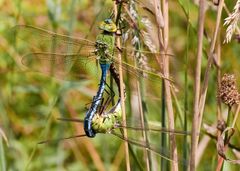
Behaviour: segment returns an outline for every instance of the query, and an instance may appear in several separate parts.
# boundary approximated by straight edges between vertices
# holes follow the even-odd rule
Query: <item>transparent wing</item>
[[[138,79],[139,78],[144,78],[153,81],[157,82],[161,82],[162,79],[165,79],[170,81],[173,82],[173,80],[171,78],[167,77],[166,78],[162,72],[157,70],[152,67],[143,68],[135,66],[133,65],[135,64],[131,64],[124,61],[123,60],[121,64],[123,69],[123,70],[130,74]],[[119,66],[120,64],[120,62],[115,59],[115,65]]]
[[[91,69],[97,68],[93,66],[97,64],[96,63],[95,58],[90,54],[82,56],[79,54],[69,54],[47,53],[43,53],[39,52],[39,53],[35,52],[37,53],[31,53],[27,54],[22,57],[22,63],[30,69],[31,71],[35,71],[43,73],[47,75],[66,80],[77,80],[82,79],[87,77],[87,72]]]
[[[115,57],[113,57],[115,66],[119,66],[120,63],[118,57],[117,59],[117,54],[121,53],[122,57],[122,61],[121,63],[123,70],[130,74],[138,79],[139,78],[145,78],[152,81],[161,82],[162,78],[166,79],[172,82],[174,81],[170,78],[166,78],[162,72],[161,70],[162,68],[161,60],[160,59],[167,56],[171,58],[172,59],[174,59],[175,55],[171,54],[165,54],[161,52],[153,52],[142,50],[136,50],[132,48],[128,48],[124,47],[120,49],[116,47],[115,50]]]
[[[10,30],[11,35],[16,37],[26,43],[21,43],[20,53],[24,55],[22,60],[24,65],[31,69],[35,71],[39,71],[55,77],[59,78],[70,79],[66,76],[70,69],[73,62],[76,67],[82,68],[82,64],[87,64],[90,58],[94,56],[95,44],[94,42],[84,39],[79,39],[59,34],[39,28],[31,26],[25,25],[18,25]],[[170,78],[165,78],[161,72],[158,68],[162,68],[159,66],[158,59],[163,53],[154,53],[147,51],[136,51],[133,49],[127,48],[123,48],[122,47],[120,51],[116,46],[115,51],[115,55],[121,51],[121,52],[127,56],[127,59],[122,61],[122,66],[123,70],[137,78],[146,78],[150,80],[160,82],[162,78],[166,79],[171,80]],[[115,65],[119,65],[120,64],[117,58],[113,57]],[[43,69],[41,64],[46,64]],[[77,79],[80,72],[76,73]],[[70,76],[71,79],[76,76]],[[136,57],[137,56],[136,60],[132,57]],[[137,66],[135,63],[137,60]]]
[[[95,45],[95,43],[89,40],[88,40],[81,38],[75,38],[68,36],[56,33],[36,27],[27,25],[17,25],[11,29],[10,32],[14,36],[23,41],[26,42],[28,47],[31,52],[37,50],[39,53],[39,51],[44,52],[49,52],[54,53],[52,52],[56,51],[59,53],[76,53],[84,49],[84,51],[93,49]]]
[[[154,144],[143,142],[145,141],[141,141],[134,139],[126,138],[122,135],[114,131],[112,131],[111,134],[123,140],[123,141],[127,141],[130,144],[139,147],[139,148],[147,150],[161,157],[170,162],[178,163],[178,164],[187,166],[188,165],[188,161],[186,159],[178,158],[177,162],[176,160],[175,162],[171,157],[170,152],[166,149],[161,148],[159,144],[159,146],[152,145]]]
[[[88,70],[92,68],[94,64],[94,57],[95,43],[91,41],[84,39],[78,39],[71,37],[59,34],[39,28],[31,26],[25,25],[18,25],[10,30],[12,36],[16,36],[16,38],[22,42],[19,45],[19,51],[22,55],[22,63],[30,69],[34,71],[38,71],[46,74],[52,76],[62,79],[76,80],[80,78],[87,72],[86,69]]]

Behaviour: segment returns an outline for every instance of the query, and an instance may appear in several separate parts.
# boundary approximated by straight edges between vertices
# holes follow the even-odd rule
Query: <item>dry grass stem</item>
[[[195,171],[196,163],[196,156],[198,141],[198,127],[201,123],[199,121],[199,117],[198,119],[199,113],[199,108],[200,88],[201,68],[202,50],[204,25],[205,11],[205,2],[204,0],[200,0],[199,3],[199,7],[198,26],[198,40],[197,57],[196,62],[195,79],[194,90],[195,94],[194,99],[194,110],[193,108],[194,113],[192,125],[192,129],[191,146],[190,165],[190,169],[191,171]]]
[[[240,108],[240,104],[238,104],[237,110],[236,110],[232,124],[232,128],[234,128],[238,117],[239,116]]]
[[[205,71],[203,83],[203,87],[202,88],[200,97],[198,110],[197,113],[194,112],[194,116],[195,117],[197,117],[198,118],[194,118],[192,139],[192,147],[193,151],[191,151],[191,159],[190,164],[192,168],[189,170],[195,170],[195,165],[193,165],[194,162],[192,158],[193,157],[195,156],[195,152],[193,148],[197,148],[198,140],[199,142],[199,137],[196,133],[200,131],[202,120],[203,114],[206,98],[208,87],[209,78],[210,70],[212,65],[215,48],[215,46],[218,34],[219,34],[219,27],[221,19],[223,5],[225,1],[221,0],[218,7],[216,25],[214,30],[214,34],[211,42],[209,55],[208,58],[207,67]],[[198,123],[198,128],[195,130],[194,126]],[[196,121],[197,123],[195,123]],[[197,135],[194,135],[195,134]],[[195,115],[196,114],[196,116]]]
[[[217,50],[216,54],[217,60],[218,65],[221,66],[221,43],[220,36],[218,36],[217,43]],[[218,97],[217,100],[217,116],[218,120],[222,120],[221,103],[220,99]],[[221,80],[221,72],[220,67],[217,67],[217,89],[219,89]]]
[[[221,19],[222,12],[224,1],[222,0],[219,5],[218,7],[217,16],[216,24],[213,37],[211,42],[209,55],[208,56],[207,68],[206,68],[204,76],[203,85],[201,92],[200,100],[199,105],[200,113],[199,118],[200,122],[199,123],[203,122],[202,121],[203,114],[206,98],[208,87],[209,77],[210,71],[212,64],[214,56],[213,54],[214,54],[217,37],[219,32],[219,28]],[[200,124],[198,129],[200,130],[201,124]]]
[[[117,58],[118,56],[119,64],[119,68],[120,84],[121,101],[122,115],[123,124],[127,125],[126,124],[126,119],[125,106],[124,91],[125,93],[124,89],[123,76],[122,67],[121,63],[122,65],[122,60],[121,53],[118,53]],[[128,142],[126,141],[124,142],[125,146],[125,150],[126,164],[126,170],[129,171],[131,170],[130,165],[129,151],[128,146]],[[117,47],[121,48],[120,37],[116,37],[116,43]],[[114,4],[114,11],[116,17],[117,15],[118,11],[117,7],[118,8],[117,4]],[[124,138],[125,138],[129,137],[127,136],[127,132],[124,128],[123,132]]]
[[[159,1],[155,0],[154,0],[155,10],[155,14],[163,14],[164,24],[163,31],[163,35],[160,30],[162,26],[159,22],[157,22],[158,26],[158,36],[160,48],[164,50],[164,54],[167,54],[168,49],[169,29],[169,17],[168,12],[169,8],[167,0],[163,0],[162,7],[162,12]],[[174,115],[172,102],[171,91],[171,86],[169,82],[170,81],[164,80],[165,92],[166,97],[166,101],[168,117],[168,121],[169,129],[170,129],[174,130],[175,126],[174,121]],[[170,133],[169,135],[170,139],[170,147],[171,157],[173,161],[178,161],[178,159],[176,141],[175,135]],[[169,57],[168,55],[164,55],[162,56],[163,70],[164,76],[168,78],[169,76]],[[175,171],[178,171],[178,165],[176,162],[172,162],[171,169]],[[161,18],[160,18],[156,20],[161,20]],[[161,62],[159,64],[161,67]],[[155,16],[159,16],[161,15],[157,15]],[[163,39],[160,38],[162,37]]]

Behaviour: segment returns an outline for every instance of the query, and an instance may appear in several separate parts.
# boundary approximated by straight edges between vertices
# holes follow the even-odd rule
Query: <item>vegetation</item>
[[[199,0],[190,1],[186,0],[168,1],[145,0],[129,1],[95,0],[91,1],[83,0],[70,0],[66,1],[56,0],[14,0],[10,1],[0,0],[0,69],[0,170],[4,171],[27,170],[60,170],[76,171],[81,170],[158,170],[195,170],[238,170],[240,154],[238,113],[240,109],[238,88],[240,79],[239,72],[239,30],[238,26],[240,1],[231,1],[215,0],[211,1]],[[142,128],[163,127],[188,132],[192,136],[158,132],[129,130],[125,132],[120,129],[118,133],[126,136],[122,139],[112,134],[98,134],[93,138],[84,137],[61,141],[53,141],[66,137],[84,134],[83,124],[78,122],[66,122],[57,118],[74,118],[83,119],[97,91],[101,72],[95,58],[88,62],[84,62],[77,68],[70,64],[77,76],[71,74],[46,72],[47,63],[37,62],[36,68],[27,67],[22,60],[23,55],[30,51],[51,49],[60,53],[64,52],[70,53],[75,50],[61,44],[56,37],[44,42],[44,35],[32,33],[22,35],[18,32],[12,32],[15,25],[31,25],[76,38],[84,38],[94,42],[97,35],[101,32],[98,28],[98,23],[111,16],[117,23],[118,28],[116,39],[116,45],[121,53],[115,54],[128,64],[140,68],[139,72],[130,72],[126,66],[119,67],[121,88],[126,90],[124,123]],[[115,94],[114,104],[119,96],[117,84],[108,77],[107,82]],[[62,70],[61,65],[52,65],[58,71]],[[133,53],[129,54],[124,49],[132,49]],[[124,143],[123,139],[133,139],[128,143]],[[143,74],[141,70],[148,70],[149,74]],[[45,140],[50,140],[49,143],[38,144]],[[151,148],[163,155],[156,154]],[[33,72],[37,70],[42,72]]]

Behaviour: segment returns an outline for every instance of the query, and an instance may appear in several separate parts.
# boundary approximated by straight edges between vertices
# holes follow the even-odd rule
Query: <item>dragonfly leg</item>
[[[115,96],[115,92],[113,90],[108,84],[106,81],[105,84],[107,86],[104,90],[104,91],[107,95],[107,98],[104,102],[104,98],[102,98],[101,105],[99,107],[98,113],[99,115],[103,114],[103,113],[109,105],[112,100],[113,100]],[[106,89],[108,88],[110,91],[110,92]]]
[[[92,101],[85,104],[85,109],[88,110],[91,108],[87,106],[91,105],[93,103],[95,103],[100,100],[102,101],[103,99],[104,98],[100,99],[95,99],[95,96],[93,96],[93,100]],[[102,105],[102,102],[101,103]]]
[[[113,89],[105,82],[106,87],[107,86],[110,91],[110,94],[107,90],[106,88],[105,91],[110,97],[111,95],[112,100],[115,96],[115,93]]]
[[[104,110],[108,107],[109,103],[111,102],[115,95],[115,93],[109,86],[105,81],[105,85],[107,85],[107,86],[110,90],[112,92],[109,92],[105,87],[104,92],[108,95],[106,101],[103,96],[102,99],[95,99],[95,95],[93,98],[92,102],[86,104],[86,106],[90,104],[95,103],[95,102],[100,100],[101,101],[99,105],[97,110],[99,114],[102,114]],[[86,107],[87,110],[89,110],[89,107]]]

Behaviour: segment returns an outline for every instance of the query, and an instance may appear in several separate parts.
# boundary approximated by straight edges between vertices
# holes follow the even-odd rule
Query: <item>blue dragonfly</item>
[[[109,18],[102,21],[99,25],[99,29],[103,31],[97,36],[95,42],[86,39],[69,37],[69,36],[59,34],[39,28],[33,26],[23,25],[16,25],[11,31],[20,39],[28,43],[30,52],[26,53],[22,58],[22,63],[32,70],[42,72],[52,76],[68,79],[78,79],[84,64],[88,63],[92,59],[98,59],[101,70],[101,77],[98,90],[89,109],[86,113],[84,121],[84,129],[88,137],[93,137],[97,134],[92,128],[92,121],[102,98],[105,87],[106,80],[109,69],[112,64],[118,65],[119,61],[114,55],[125,50],[130,57],[133,52],[137,52],[133,49],[127,48],[118,49],[115,45],[115,34],[117,30],[117,27],[113,21]],[[161,79],[165,79],[172,81],[171,79],[165,77],[159,72],[153,72],[152,68],[148,69],[143,69],[130,64],[127,62],[122,61],[121,66],[127,72],[136,76],[137,77],[141,77],[156,81],[161,81]],[[143,54],[146,56],[150,56],[154,57],[162,55],[161,53],[152,53],[148,51],[138,51],[138,54]],[[74,74],[68,74],[73,71]],[[70,78],[67,76],[70,75]]]
[[[171,158],[167,149],[162,149],[148,142],[149,143],[136,139],[136,134],[135,134],[135,139],[123,136],[122,131],[124,129],[135,131],[140,132],[138,131],[143,131],[159,133],[160,132],[167,133],[171,133],[177,135],[182,135],[186,136],[191,134],[190,132],[174,130],[171,130],[166,128],[162,128],[158,126],[149,126],[144,128],[140,125],[131,126],[122,122],[122,117],[121,100],[120,96],[121,96],[119,85],[120,86],[119,74],[117,72],[113,63],[110,67],[110,71],[117,85],[118,89],[118,97],[117,102],[113,105],[110,104],[114,98],[115,94],[113,90],[108,86],[104,89],[104,94],[108,95],[98,101],[100,102],[96,112],[93,117],[91,124],[91,128],[95,134],[110,134],[124,141],[126,141],[130,144],[140,148],[145,149],[163,158],[168,161],[177,163],[183,165],[187,165],[187,161],[182,159],[175,161]],[[39,144],[51,143],[74,138],[79,138],[87,136],[86,134],[79,134],[81,135],[76,135],[64,138],[61,138],[53,140],[47,140],[39,142]],[[83,123],[86,121],[76,118],[58,118],[59,121],[72,122]],[[107,91],[107,87],[109,88],[111,92]]]
[[[123,123],[122,120],[121,97],[118,97],[117,102],[111,106],[111,102],[114,97],[114,93],[107,92],[105,87],[104,93],[106,91],[107,97],[100,99],[100,103],[94,116],[91,123],[91,127],[95,134],[110,134],[124,141],[126,141],[131,145],[138,147],[139,150],[144,149],[153,153],[160,157],[165,159],[165,160],[183,165],[187,165],[187,160],[181,159],[174,161],[171,157],[168,150],[152,144],[154,143],[142,141],[136,138],[137,132],[141,132],[146,131],[149,133],[151,132],[155,133],[154,135],[162,132],[167,134],[169,133],[177,135],[184,136],[191,135],[191,133],[189,132],[177,130],[172,130],[164,128],[157,126],[148,125],[148,127],[143,128],[139,123],[139,125],[135,123],[135,125],[129,124],[127,121],[127,124]],[[85,137],[87,134],[79,134],[81,135],[76,135],[64,138],[55,139],[42,141],[38,144],[53,143],[57,143],[60,141],[69,139]],[[84,120],[77,118],[58,118],[59,121],[70,122],[80,123],[84,123]],[[123,128],[129,131],[136,131],[134,138],[130,137],[124,137],[122,133]]]

